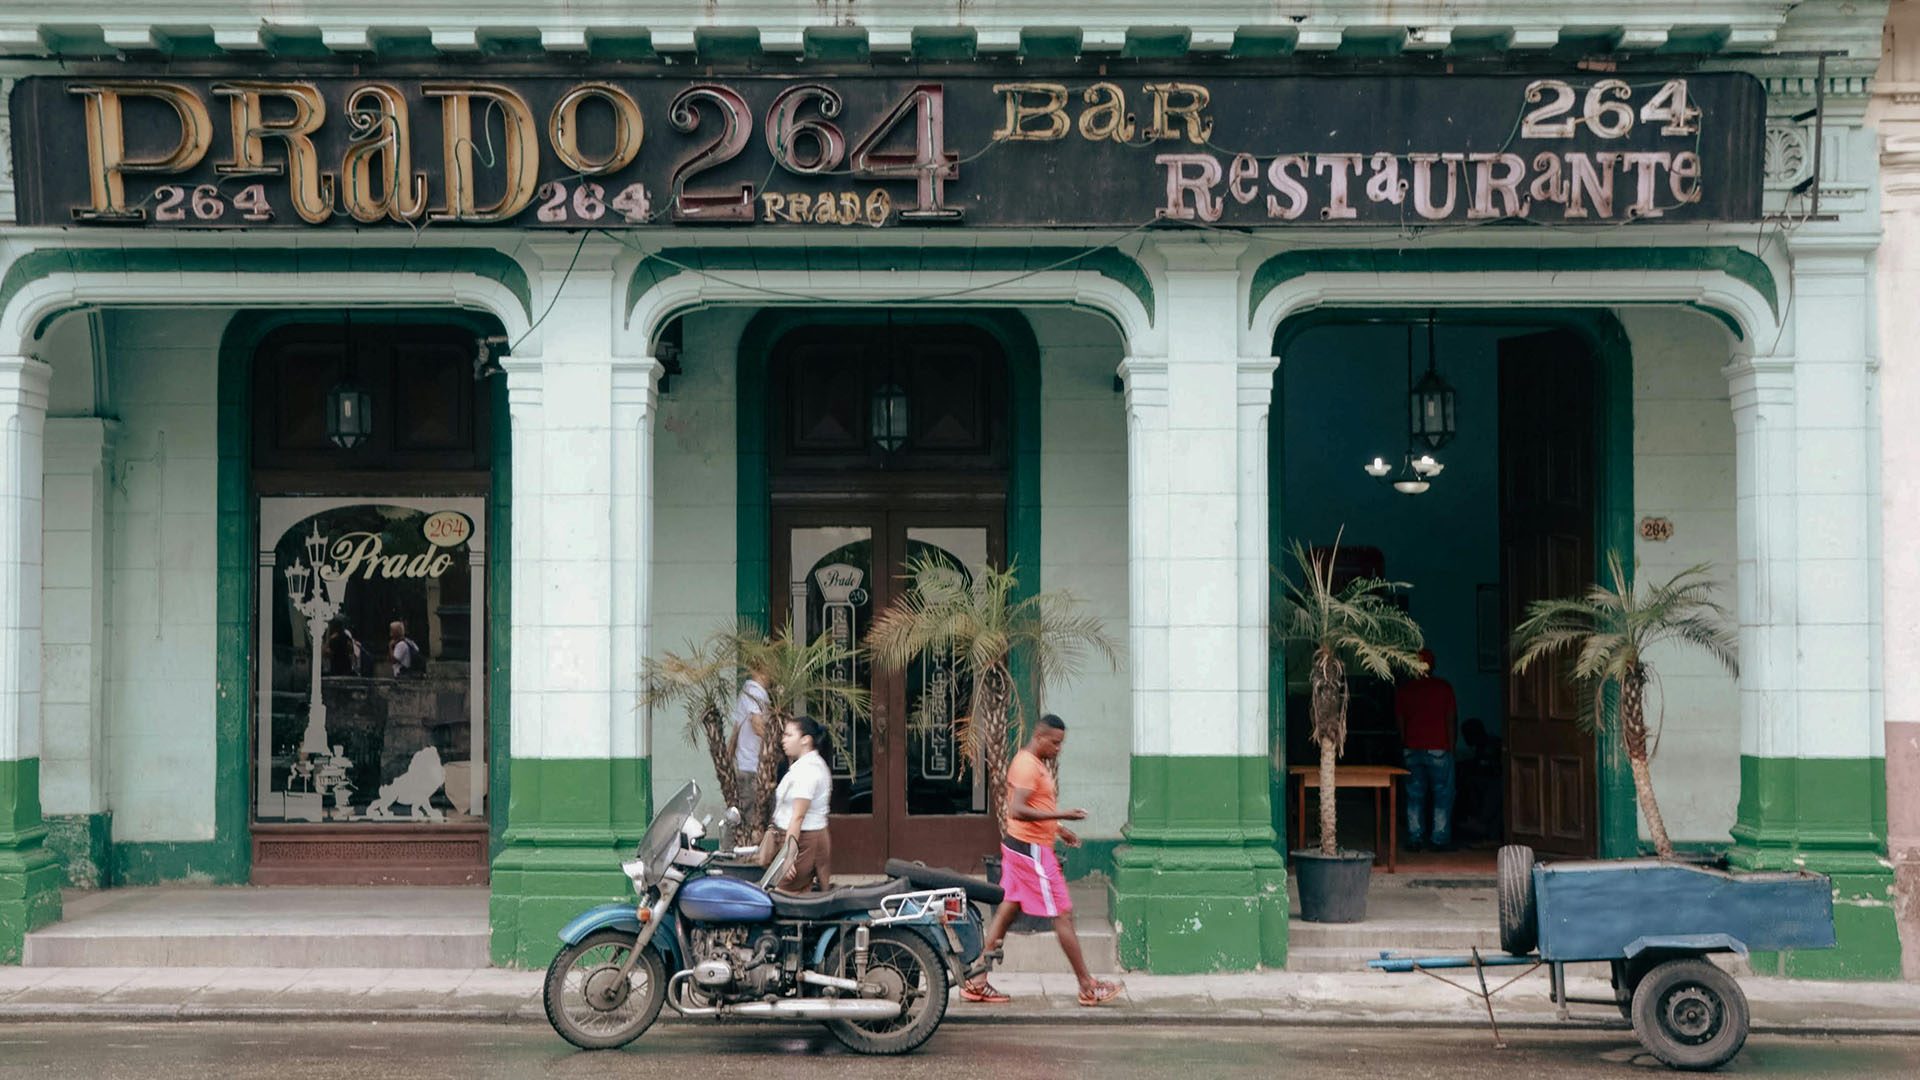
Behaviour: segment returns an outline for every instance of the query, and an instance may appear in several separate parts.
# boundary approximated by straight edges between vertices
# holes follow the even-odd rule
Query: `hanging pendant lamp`
[[[327,430],[330,441],[342,449],[350,450],[361,444],[371,434],[373,418],[370,395],[353,379],[354,359],[354,339],[349,312],[345,321],[346,334],[340,378],[327,394]]]

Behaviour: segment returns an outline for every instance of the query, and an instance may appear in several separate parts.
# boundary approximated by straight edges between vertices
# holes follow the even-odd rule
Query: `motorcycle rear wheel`
[[[563,1039],[585,1050],[612,1049],[628,1044],[645,1032],[657,1018],[665,999],[666,971],[658,952],[647,947],[624,984],[618,973],[637,939],[632,933],[603,929],[562,950],[550,964],[543,988],[543,1002],[549,1023]]]
[[[916,932],[904,929],[877,929],[870,935],[867,980],[887,987],[887,999],[901,1001],[903,1013],[889,1020],[832,1020],[824,1023],[830,1032],[850,1050],[868,1055],[897,1055],[913,1051],[929,1039],[941,1023],[948,1004],[949,982],[946,966],[925,938]],[[851,946],[844,935],[838,939],[828,959],[827,970],[843,978],[854,978]]]

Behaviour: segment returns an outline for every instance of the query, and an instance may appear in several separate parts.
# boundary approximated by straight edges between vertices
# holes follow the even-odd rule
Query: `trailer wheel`
[[[1693,1071],[1715,1069],[1733,1058],[1745,1043],[1751,1023],[1747,1000],[1735,980],[1706,959],[1693,958],[1668,961],[1653,968],[1640,981],[1633,995],[1632,1020],[1636,1035],[1651,1054],[1672,1068]]]
[[[1523,845],[1507,845],[1498,850],[1497,865],[1500,946],[1511,955],[1524,955],[1533,951],[1538,941],[1536,902],[1533,877],[1534,854],[1531,848]]]

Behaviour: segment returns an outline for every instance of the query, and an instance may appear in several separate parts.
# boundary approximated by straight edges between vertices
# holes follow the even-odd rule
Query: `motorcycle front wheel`
[[[946,966],[925,938],[911,929],[875,929],[870,938],[866,982],[882,987],[882,1000],[898,1001],[903,1008],[899,1016],[882,1021],[827,1020],[826,1026],[847,1048],[862,1054],[883,1055],[904,1054],[921,1046],[940,1025],[948,1004],[949,981]],[[855,978],[851,950],[844,935],[838,939],[828,963],[828,970],[842,978]]]
[[[646,948],[629,976],[623,979],[619,973],[635,943],[635,935],[617,930],[601,930],[562,950],[550,964],[543,988],[543,1001],[550,1024],[567,1042],[584,1049],[613,1049],[627,1044],[642,1035],[656,1019],[664,1002],[667,975],[657,951]]]

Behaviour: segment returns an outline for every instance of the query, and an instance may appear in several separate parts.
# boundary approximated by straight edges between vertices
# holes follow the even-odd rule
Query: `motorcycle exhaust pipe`
[[[900,1016],[902,1005],[894,1001],[867,999],[787,999],[770,1002],[754,1002],[714,1006],[695,1006],[687,1000],[687,982],[692,974],[683,970],[670,980],[667,992],[667,1003],[683,1016],[691,1018],[786,1019],[815,1020],[885,1020]]]
[[[899,1002],[879,1000],[789,999],[772,1002],[758,1002],[721,1006],[718,1011],[719,1016],[756,1019],[855,1020],[882,1020],[896,1018],[902,1011]]]

